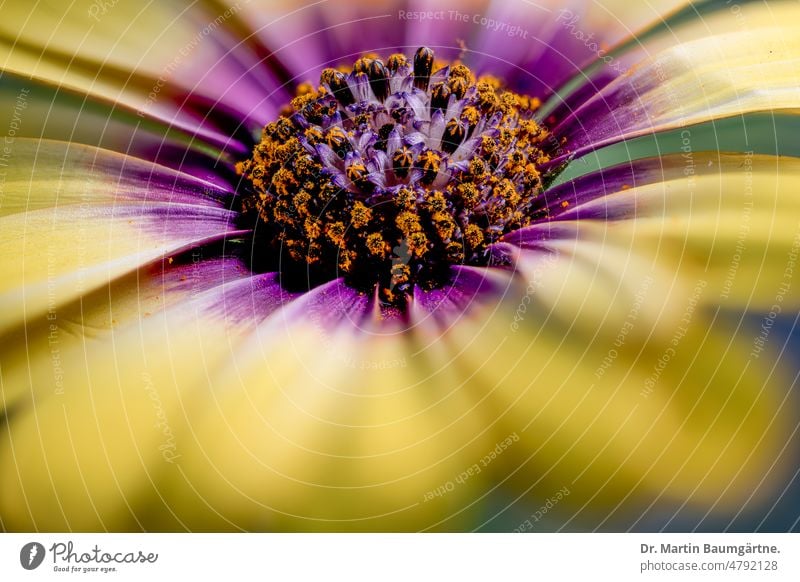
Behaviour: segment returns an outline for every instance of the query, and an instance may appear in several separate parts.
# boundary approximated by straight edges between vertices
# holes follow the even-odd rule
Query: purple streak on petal
[[[571,115],[574,111],[596,95],[605,87],[621,75],[621,73],[608,67],[605,67],[594,73],[588,78],[584,78],[580,87],[561,101],[547,115],[548,126],[553,127],[556,121],[565,119]]]
[[[536,203],[535,209],[548,209],[548,217],[533,225],[505,235],[504,242],[520,246],[529,246],[539,241],[550,240],[572,232],[572,227],[559,225],[562,221],[591,220],[601,220],[605,221],[630,219],[636,217],[636,197],[624,194],[628,189],[666,180],[683,175],[684,168],[678,156],[666,159],[654,158],[638,160],[598,171],[559,185],[543,193]]]
[[[506,293],[511,278],[507,272],[494,268],[483,268],[464,266],[453,266],[451,270],[451,281],[439,289],[425,290],[415,287],[410,308],[412,321],[417,323],[430,317],[441,325],[447,327],[466,314],[473,305],[497,301]]]
[[[205,292],[198,298],[200,310],[212,316],[222,318],[228,323],[237,324],[245,323],[256,325],[274,313],[288,305],[304,294],[288,292],[280,285],[278,272],[252,275],[226,282]]]
[[[178,249],[197,244],[250,234],[250,230],[241,230],[234,227],[238,213],[221,208],[193,204],[143,201],[136,201],[109,203],[99,203],[86,206],[71,205],[30,211],[28,215],[39,214],[53,214],[54,225],[64,220],[67,224],[80,224],[86,222],[123,222],[136,231],[142,243],[142,251],[149,249],[153,243]],[[134,232],[130,236],[138,236]]]
[[[175,112],[186,112],[186,116],[194,122],[194,127],[202,127],[208,125],[213,125],[217,139],[216,144],[224,151],[239,158],[244,154],[249,154],[254,143],[253,134],[255,130],[260,130],[265,124],[278,116],[278,106],[271,107],[268,115],[258,115],[255,120],[251,119],[239,109],[232,108],[221,102],[218,102],[197,94],[189,94],[181,96],[175,96]],[[263,93],[258,95],[258,100],[262,102],[267,98]],[[246,101],[243,97],[240,109],[244,109]]]
[[[260,14],[256,11],[249,16],[258,32],[260,40],[291,74],[294,83],[306,81],[317,82],[322,69],[336,66],[343,63],[350,64],[363,53],[370,51],[391,52],[402,43],[403,28],[396,26],[397,11],[360,3],[340,3],[335,6],[328,2],[319,2],[278,17],[274,14]]]
[[[31,179],[35,182],[50,178],[48,173],[57,175],[74,189],[80,187],[84,199],[93,203],[172,203],[198,206],[229,207],[233,199],[233,189],[220,186],[196,176],[125,154],[85,145],[53,140],[18,137],[15,142],[20,155],[35,162]]]
[[[228,205],[232,196],[232,190],[185,172],[177,171],[139,159],[120,155],[98,149],[91,160],[91,164],[87,171],[87,180],[94,178],[109,184],[114,190],[115,200],[144,201],[220,207]]]
[[[237,156],[249,151],[252,138],[241,130],[235,134],[230,129],[230,122],[222,114],[218,119],[210,113],[209,101],[198,96],[182,93],[170,94],[165,90],[159,103],[144,107],[135,113],[139,119],[151,120],[165,127],[180,131],[196,140]],[[114,108],[118,110],[126,109],[123,105],[115,104]],[[222,113],[223,109],[219,106],[218,111]]]
[[[186,161],[212,168],[216,165],[233,169],[233,162],[251,149],[251,139],[247,144],[236,141],[212,129],[204,129],[194,114],[177,112],[163,103],[156,103],[147,111],[137,111],[131,107],[96,96],[88,95],[33,79],[28,79],[3,71],[2,76],[3,82],[0,86],[0,94],[7,94],[8,87],[28,87],[32,94],[27,113],[30,122],[22,125],[17,137],[62,140],[94,146],[157,162],[167,167],[178,168]],[[166,123],[167,118],[172,120],[172,126]]]
[[[596,60],[599,48],[612,40],[609,35],[614,32],[602,30],[582,30],[579,18],[584,6],[574,2],[565,4],[570,8],[551,10],[538,7],[535,3],[518,2],[498,3],[491,4],[486,14],[480,16],[496,23],[497,29],[487,25],[472,24],[477,29],[473,41],[466,44],[469,52],[465,60],[483,74],[492,74],[501,78],[510,89],[544,99],[551,95],[568,80],[576,75],[586,66]]]
[[[232,193],[236,190],[236,186],[242,178],[236,174],[234,168],[229,164],[204,157],[192,156],[187,156],[180,164],[176,164],[176,169],[191,176],[195,177],[201,181],[227,193]]]
[[[625,80],[608,86],[602,93],[597,94],[571,113],[551,130],[556,139],[566,138],[567,146],[572,154],[579,156],[586,152],[620,140],[627,134],[639,129],[645,130],[652,126],[645,107],[638,96],[649,89],[636,89]]]
[[[164,293],[189,293],[194,296],[210,289],[245,278],[251,277],[252,273],[242,259],[236,256],[228,256],[217,254],[219,252],[208,247],[200,247],[179,255],[170,256],[171,260],[159,260],[144,269],[147,275],[159,279]]]
[[[554,220],[565,214],[570,213],[588,202],[635,185],[637,180],[643,178],[642,174],[645,169],[652,171],[653,162],[648,162],[645,166],[626,163],[580,177],[547,190],[534,200],[532,212],[547,210],[549,220]]]
[[[516,262],[519,248],[540,250],[549,249],[548,241],[555,240],[570,240],[576,237],[576,230],[573,223],[555,221],[538,223],[506,235],[503,243],[497,243],[492,246],[497,246],[504,256]]]
[[[147,136],[138,133],[134,138],[135,144],[131,149],[130,153],[136,156],[196,177],[206,182],[211,182],[228,191],[234,191],[233,185],[238,183],[241,179],[237,174],[235,168],[235,161],[243,158],[233,158],[226,155],[212,156],[189,149],[184,145],[151,139]]]
[[[221,15],[215,10],[206,10],[200,4],[184,14],[184,19],[195,24],[198,31],[202,31],[202,42],[186,47],[192,51],[166,81],[158,96],[160,101],[165,97],[176,105],[175,111],[195,114],[199,125],[212,125],[229,135],[261,127],[278,115],[280,107],[292,97],[285,86],[285,79],[279,68],[267,66],[256,44],[248,41],[246,30],[241,27],[238,7]],[[142,106],[147,109],[148,100]]]
[[[293,296],[293,300],[280,312],[274,315],[284,319],[285,324],[291,326],[296,319],[319,327],[323,332],[333,329],[342,324],[346,324],[354,328],[359,329],[368,313],[370,301],[368,296],[348,286],[341,277]]]

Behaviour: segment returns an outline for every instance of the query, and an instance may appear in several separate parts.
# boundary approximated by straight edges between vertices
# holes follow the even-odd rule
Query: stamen
[[[397,72],[399,68],[407,65],[407,59],[405,55],[400,53],[396,53],[391,55],[388,60],[387,63],[388,70],[393,74]]]
[[[368,70],[368,75],[370,80],[370,84],[377,99],[382,102],[385,100],[389,92],[389,86],[388,71],[382,61],[376,59],[370,63]]]
[[[332,94],[342,106],[346,106],[352,104],[354,100],[353,96],[348,86],[346,76],[341,72],[330,68],[323,71],[321,77],[321,82],[328,87]]]
[[[404,146],[397,150],[392,159],[394,172],[397,177],[404,180],[407,176],[413,162],[413,157],[411,151],[408,147]]]
[[[424,184],[428,184],[432,183],[439,171],[441,163],[441,157],[435,151],[429,150],[424,150],[418,157],[416,167],[423,171],[420,181]]]
[[[442,142],[442,150],[448,153],[453,153],[462,142],[466,134],[466,130],[460,119],[452,118],[448,123],[446,127]]]
[[[448,102],[451,92],[449,87],[443,82],[433,86],[431,93],[431,113],[438,109],[443,110],[447,108]]]
[[[422,47],[417,50],[414,59],[414,71],[415,81],[414,83],[416,88],[425,91],[428,89],[429,80],[432,70],[434,62],[434,53],[430,48]]]

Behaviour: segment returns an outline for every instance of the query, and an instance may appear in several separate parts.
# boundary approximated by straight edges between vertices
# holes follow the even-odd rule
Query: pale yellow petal
[[[701,279],[709,284],[702,301],[731,307],[768,311],[778,303],[778,310],[796,308],[798,295],[791,291],[798,282],[797,262],[800,246],[800,163],[797,159],[755,155],[694,154],[691,158],[682,158],[690,171],[669,175],[664,182],[644,185],[618,192],[591,202],[587,206],[627,208],[636,216],[634,220],[584,221],[573,223],[579,238],[650,262],[662,272],[673,273],[688,284]],[[679,159],[665,160],[665,167],[675,164]],[[670,286],[669,279],[662,279],[662,286]]]
[[[800,102],[800,6],[779,4],[774,14],[765,9],[758,13],[771,20],[759,26],[754,22],[734,31],[708,29],[705,37],[680,42],[647,54],[601,91],[589,99],[570,114],[571,119],[556,131],[567,134],[568,147],[574,150],[606,144],[636,136],[690,126],[703,122],[756,112],[777,111],[798,112]]]
[[[477,367],[506,432],[518,434],[521,439],[493,465],[498,478],[516,487],[520,497],[535,507],[564,487],[570,492],[560,511],[578,518],[578,523],[592,523],[591,516],[639,515],[643,508],[659,502],[689,503],[706,511],[732,515],[742,507],[763,503],[788,476],[780,459],[791,450],[792,406],[786,396],[787,378],[772,368],[771,356],[749,357],[748,336],[730,336],[736,327],[715,320],[690,295],[666,338],[655,336],[645,343],[640,338],[648,333],[626,334],[625,322],[647,329],[647,322],[635,318],[619,320],[618,337],[611,342],[605,333],[596,334],[535,307],[525,313],[524,324],[514,327],[514,312],[509,310],[490,321],[466,325],[450,338],[453,367]],[[488,358],[485,345],[502,346]],[[575,514],[585,510],[583,522]]]
[[[4,175],[4,196],[0,208],[0,297],[6,307],[0,316],[0,329],[5,329],[27,317],[50,311],[152,260],[232,231],[232,213],[221,208],[215,197],[224,195],[219,189],[194,178],[140,160],[85,146],[21,139],[14,140],[13,165]]]

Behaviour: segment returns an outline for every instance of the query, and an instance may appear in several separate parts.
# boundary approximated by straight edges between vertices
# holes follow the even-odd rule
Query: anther
[[[441,146],[442,150],[449,154],[454,152],[462,142],[466,134],[466,130],[462,123],[457,118],[452,118],[447,124],[442,139]]]
[[[342,128],[338,126],[333,126],[328,131],[325,137],[326,144],[341,158],[343,159],[347,153],[351,150],[351,147],[346,134]]]
[[[443,110],[447,108],[448,101],[451,93],[449,87],[444,83],[438,83],[432,87],[431,94],[431,103],[430,107],[432,113],[438,109],[442,109]]]
[[[346,106],[354,103],[354,99],[347,83],[347,77],[341,72],[327,67],[321,74],[321,80],[322,84],[327,85],[333,95],[342,106]]]
[[[428,89],[429,81],[433,66],[434,60],[434,54],[433,50],[427,47],[422,47],[417,50],[414,59],[414,73],[415,79],[414,84],[416,88],[425,91]]]
[[[407,177],[413,161],[412,154],[408,147],[404,146],[396,151],[392,159],[393,167],[395,175],[399,178],[404,179]]]
[[[433,182],[439,172],[441,161],[439,154],[432,150],[425,150],[418,156],[416,166],[418,168],[423,172],[420,182],[423,184],[427,185]]]
[[[389,93],[389,86],[388,71],[381,60],[376,59],[369,64],[367,73],[370,81],[370,85],[377,99],[382,102],[385,100]]]
[[[387,65],[388,70],[393,74],[401,67],[407,65],[407,59],[405,55],[401,53],[397,53],[391,55],[388,60]]]

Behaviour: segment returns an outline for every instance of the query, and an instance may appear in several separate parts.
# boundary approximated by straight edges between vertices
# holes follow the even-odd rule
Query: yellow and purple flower
[[[0,27],[3,144],[0,153],[0,390],[0,522],[5,530],[505,530],[622,528],[705,527],[767,512],[797,467],[795,436],[798,416],[779,318],[796,314],[800,236],[800,162],[777,143],[748,143],[746,120],[755,115],[790,121],[800,106],[800,5],[796,2],[660,1],[658,9],[615,2],[346,2],[128,3],[95,1],[5,6]],[[726,120],[739,123],[738,138],[721,131],[711,147],[702,139]],[[640,141],[660,135],[648,152]]]

